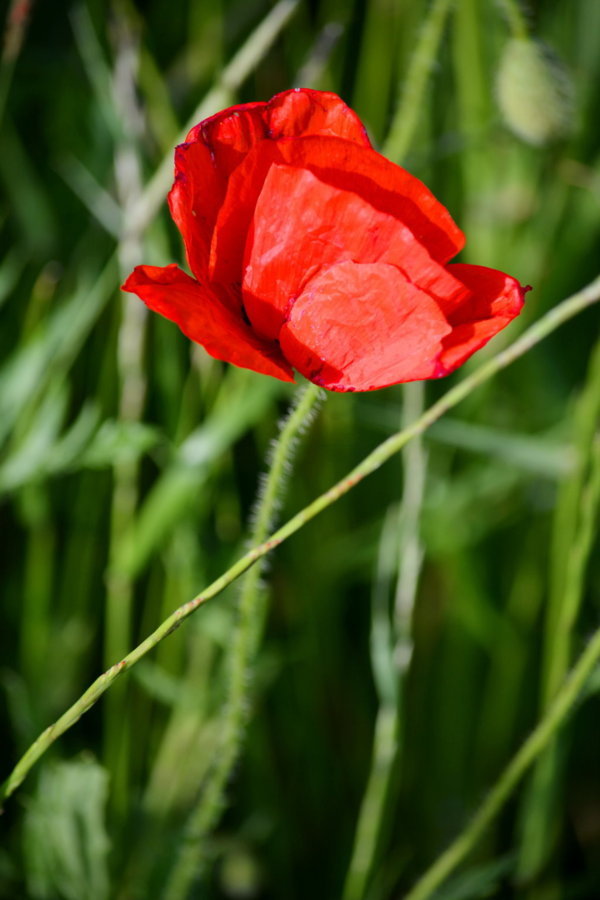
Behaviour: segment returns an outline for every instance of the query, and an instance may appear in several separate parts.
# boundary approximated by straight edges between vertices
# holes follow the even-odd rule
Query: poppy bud
[[[500,62],[497,79],[497,100],[507,126],[521,139],[535,146],[542,146],[567,135],[572,130],[573,108],[573,96],[572,83],[564,66],[546,47],[528,38],[513,38],[506,43]]]

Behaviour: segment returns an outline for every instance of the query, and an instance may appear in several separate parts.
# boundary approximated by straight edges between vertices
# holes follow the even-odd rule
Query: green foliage
[[[25,18],[9,20],[0,76],[0,232],[4,250],[0,264],[0,516],[3,592],[0,681],[5,775],[31,743],[96,677],[229,566],[243,550],[261,472],[291,394],[288,386],[221,365],[187,342],[170,324],[128,306],[118,286],[132,264],[181,261],[182,249],[165,207],[174,147],[188,123],[232,102],[266,98],[297,83],[338,92],[362,115],[376,144],[394,153],[446,203],[468,237],[464,260],[507,270],[533,286],[521,319],[464,368],[467,372],[597,273],[600,241],[600,22],[598,0],[540,0],[529,18],[512,2],[396,3],[387,0],[183,3],[81,0],[70,11],[39,2]],[[410,501],[400,461],[391,461],[279,548],[263,576],[270,604],[249,693],[245,750],[226,792],[227,809],[202,850],[210,865],[202,897],[342,897],[365,790],[375,797],[359,830],[369,854],[347,895],[377,900],[401,896],[466,822],[552,700],[597,621],[600,379],[597,306],[576,319],[478,390],[428,432],[406,472],[426,472],[422,495]],[[108,692],[101,704],[61,738],[1,818],[0,898],[155,898],[163,895],[196,803],[206,794],[219,745],[239,592],[232,588],[189,620]],[[600,896],[598,679],[595,675],[567,727],[439,898],[519,896],[529,899]],[[401,388],[370,396],[331,395],[303,443],[286,489],[285,519],[341,477],[399,425],[407,402]],[[573,83],[559,115],[542,98],[565,100],[539,42],[563,60]],[[398,577],[417,559],[413,614],[397,615]],[[534,47],[538,93],[510,56]],[[412,53],[422,36],[437,48],[434,61]],[[425,402],[436,400],[446,386],[430,382]],[[541,133],[530,104],[545,122],[561,123]],[[140,178],[123,182],[124,158]],[[413,124],[398,115],[408,101]],[[76,756],[85,746],[101,761]],[[389,732],[393,707],[401,727]],[[416,544],[406,539],[407,514]]]
[[[108,851],[110,842],[105,827],[106,804],[108,795],[108,776],[103,768],[89,758],[51,764],[42,769],[36,794],[28,803],[24,820],[24,846],[28,895],[39,900],[58,897],[67,900],[102,900],[109,896]]]

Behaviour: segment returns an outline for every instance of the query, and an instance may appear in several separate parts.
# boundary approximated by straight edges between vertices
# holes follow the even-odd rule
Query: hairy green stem
[[[550,743],[567,716],[572,710],[588,678],[600,660],[600,629],[598,629],[579,658],[547,712],[510,762],[490,792],[471,822],[406,895],[403,900],[428,900],[452,871],[460,864],[473,848],[503,806],[526,771]]]
[[[255,565],[243,580],[239,603],[239,620],[234,634],[229,659],[229,684],[218,751],[198,803],[190,816],[179,854],[164,895],[167,900],[184,900],[193,882],[201,873],[206,860],[205,840],[215,825],[225,805],[225,793],[233,770],[239,758],[249,715],[252,666],[260,639],[264,614],[264,597],[260,589],[261,565]],[[261,544],[267,536],[272,525],[298,437],[325,396],[325,392],[311,383],[302,393],[282,426],[280,435],[273,449],[269,470],[262,494],[259,499],[251,540],[252,545]]]
[[[67,730],[88,710],[92,707],[118,676],[137,663],[204,603],[220,593],[254,564],[344,495],[404,447],[406,443],[424,431],[477,388],[524,354],[563,324],[600,299],[600,276],[590,284],[555,307],[523,333],[513,344],[496,355],[448,391],[410,426],[391,436],[380,444],[342,479],[299,512],[257,547],[251,549],[200,594],[181,606],[165,620],[139,645],[95,680],[79,699],[57,720],[42,733],[24,754],[2,787],[2,798],[9,797],[22,782],[33,766],[59,736]]]

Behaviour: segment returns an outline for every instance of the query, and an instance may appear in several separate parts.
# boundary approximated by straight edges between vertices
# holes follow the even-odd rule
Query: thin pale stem
[[[396,113],[382,152],[392,160],[397,161],[404,159],[413,140],[418,120],[422,110],[423,98],[429,76],[434,66],[447,17],[454,0],[434,0],[423,27],[409,66],[404,85],[401,101]]]
[[[600,507],[600,437],[598,433],[600,406],[600,341],[593,356],[586,387],[579,399],[574,417],[576,424],[575,434],[578,462],[569,480],[563,483],[557,506],[554,530],[555,554],[560,554],[561,568],[555,569],[547,620],[544,677],[542,683],[542,712],[548,706],[562,683],[570,666],[575,633],[584,594],[586,568],[593,550]],[[558,741],[552,744],[534,769],[523,813],[520,859],[517,872],[519,881],[532,881],[548,860],[556,843],[555,812],[560,803],[559,777],[562,756]]]
[[[379,695],[379,707],[374,730],[371,765],[357,821],[354,844],[345,882],[343,900],[361,900],[365,895],[380,843],[386,807],[389,801],[393,773],[397,768],[402,750],[402,700],[403,684],[412,654],[412,617],[422,559],[422,549],[419,528],[425,485],[427,461],[422,439],[420,434],[403,449],[403,487],[397,543],[398,573],[393,614],[393,618],[384,610],[386,641],[391,648],[386,684],[394,684],[393,692]],[[425,398],[424,383],[404,384],[403,425],[408,426],[423,414]],[[373,609],[373,616],[381,617],[383,611]]]
[[[71,727],[84,713],[92,707],[117,677],[137,663],[204,603],[219,594],[254,564],[347,493],[357,484],[380,467],[412,439],[423,432],[477,388],[523,355],[562,325],[600,299],[600,276],[590,284],[555,307],[526,331],[510,346],[499,353],[448,391],[410,426],[393,435],[380,444],[342,479],[294,516],[261,544],[249,551],[201,593],[180,607],[164,621],[139,645],[95,680],[79,699],[54,723],[45,730],[28,749],[3,785],[2,798],[9,797],[22,782],[32,767],[58,737]]]
[[[359,900],[364,896],[372,869],[379,840],[383,813],[390,790],[390,782],[396,757],[398,718],[396,708],[388,702],[383,702],[378,709],[373,738],[373,744],[369,774],[362,801],[356,828],[353,850],[344,888],[343,900]]]
[[[365,895],[377,854],[392,778],[401,750],[401,706],[402,680],[408,666],[412,650],[411,621],[422,556],[419,527],[426,471],[426,460],[421,439],[420,435],[403,450],[404,487],[401,506],[398,559],[398,574],[393,621],[382,611],[373,609],[373,628],[383,628],[386,634],[385,641],[392,648],[385,683],[394,686],[392,693],[380,694],[379,707],[374,729],[371,765],[357,820],[353,847],[344,885],[343,900],[360,900]],[[414,139],[431,73],[435,64],[452,0],[433,0],[408,66],[401,99],[382,152],[398,164],[403,161]],[[409,425],[424,413],[425,391],[422,383],[404,385],[404,407],[403,426]]]
[[[137,144],[137,134],[134,124],[139,116],[135,95],[139,53],[138,43],[123,17],[116,21],[116,39],[115,62],[112,85],[114,107],[122,124],[116,146],[114,163],[117,194],[122,216],[122,233],[119,241],[118,254],[121,276],[125,277],[142,256],[141,230],[131,226],[132,213],[142,190],[141,167]],[[105,665],[126,653],[132,638],[133,579],[122,573],[114,573],[113,564],[125,535],[134,518],[138,500],[138,462],[129,460],[117,461],[113,467],[113,486],[105,615],[104,658]],[[122,314],[118,336],[117,364],[119,380],[119,420],[130,422],[139,421],[142,414],[146,388],[143,366],[143,351],[147,310],[144,305],[131,295],[122,294]],[[125,690],[119,689],[112,693],[106,705],[104,720],[104,760],[111,773],[111,801],[115,809],[125,810],[128,802],[132,729],[124,715],[127,698]]]
[[[198,803],[189,820],[178,858],[165,893],[166,900],[182,900],[187,897],[191,884],[201,874],[205,860],[205,840],[216,823],[225,805],[225,794],[233,770],[239,758],[250,711],[250,695],[252,683],[252,668],[260,638],[264,616],[264,597],[260,586],[261,566],[255,565],[243,580],[239,603],[239,620],[234,635],[229,660],[229,684],[219,748]],[[299,436],[326,395],[323,390],[311,384],[303,392],[283,424],[279,438],[274,446],[266,482],[258,504],[251,540],[253,545],[260,545],[266,538],[272,525],[297,441]]]
[[[512,35],[518,39],[525,40],[529,36],[527,24],[525,17],[518,0],[501,0]]]
[[[525,773],[532,764],[548,746],[564,721],[573,708],[588,678],[600,660],[600,629],[598,629],[577,662],[547,712],[513,758],[496,783],[470,823],[459,836],[436,861],[404,898],[404,900],[428,900],[448,876],[465,858],[474,847],[502,808]]]
[[[600,446],[597,430],[600,411],[600,341],[593,356],[588,379],[588,384],[579,401],[578,418],[584,416],[588,420],[578,424],[578,430],[582,434],[576,434],[578,457],[578,464],[567,487],[574,491],[574,501],[572,505],[574,520],[572,537],[562,563],[560,599],[551,610],[551,630],[548,636],[547,661],[544,681],[543,702],[547,703],[552,697],[568,671],[573,633],[583,598],[585,569],[594,545],[595,529],[600,503]],[[556,542],[564,538],[563,521],[558,520],[556,530]]]

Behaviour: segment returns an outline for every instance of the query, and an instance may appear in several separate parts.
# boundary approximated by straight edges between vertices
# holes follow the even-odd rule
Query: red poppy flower
[[[524,290],[515,279],[499,271],[472,265],[446,263],[463,248],[464,237],[446,210],[420,181],[373,150],[359,118],[333,93],[294,89],[275,96],[271,101],[234,106],[196,125],[175,152],[175,182],[169,197],[171,213],[183,237],[192,278],[176,266],[137,266],[123,288],[137,294],[149,307],[177,323],[183,332],[217,359],[292,382],[294,370],[330,391],[371,390],[402,382],[439,377],[451,372],[514,318],[522,307]]]

